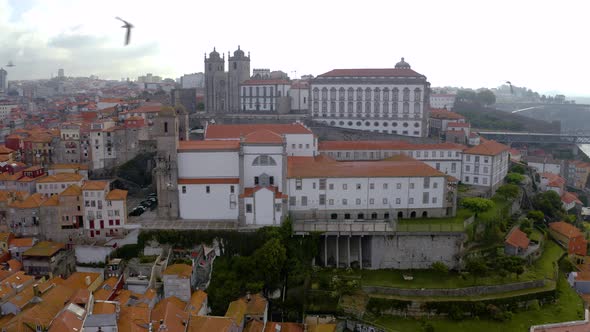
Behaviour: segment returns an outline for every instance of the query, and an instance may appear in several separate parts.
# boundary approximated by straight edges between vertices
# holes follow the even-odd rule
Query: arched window
[[[325,113],[327,112],[327,103],[328,102],[324,101],[322,103],[322,112]]]
[[[404,102],[403,105],[403,113],[405,114],[409,113],[409,104],[408,102]]]
[[[378,114],[380,110],[380,103],[376,101],[374,104],[374,112],[376,116],[380,115]]]
[[[322,87],[322,100],[327,100],[327,97],[328,89],[324,87],[323,89]]]
[[[365,91],[365,100],[371,100],[371,92],[372,92],[370,88],[366,88]]]
[[[318,112],[319,110],[319,105],[318,101],[314,101],[313,104],[313,110],[314,112]]]
[[[349,116],[353,113],[353,103],[354,102],[350,101],[348,103],[348,109],[347,109]]]
[[[417,88],[414,91],[414,101],[418,102],[421,101],[421,89]]]
[[[419,102],[415,102],[414,105],[414,113],[418,113],[417,114],[421,112],[421,107]]]
[[[410,89],[408,88],[404,88],[403,93],[403,101],[409,101],[410,99]]]
[[[392,89],[392,101],[397,102],[399,99],[399,90],[397,88],[393,88],[395,89]]]
[[[358,101],[356,104],[356,108],[357,116],[359,116],[359,118],[362,113],[362,102]]]
[[[367,101],[365,104],[365,114],[367,114],[368,115],[371,111],[371,102]]]
[[[313,99],[315,100],[319,100],[319,90],[317,87],[313,89]],[[250,94],[251,96],[251,93]]]
[[[384,88],[383,93],[383,101],[388,101],[389,99],[389,88]]]
[[[270,156],[266,155],[261,155],[257,157],[256,157],[253,162],[252,165],[255,166],[275,166],[277,165],[275,160]]]
[[[348,87],[348,100],[351,101],[354,99],[354,90],[351,86],[349,89]]]
[[[386,102],[383,102],[383,114],[386,115],[389,113],[389,104],[386,100]]]
[[[398,113],[398,102],[396,101],[392,103],[392,113]]]
[[[403,212],[401,211],[399,211],[397,215],[398,220],[399,219],[402,219],[403,217]]]
[[[330,100],[336,100],[336,90],[333,86],[330,90]]]
[[[344,101],[340,101],[339,104],[339,113],[342,114],[345,112],[345,105]]]
[[[339,100],[344,100],[345,98],[345,90],[342,86],[339,90]]]
[[[374,100],[376,101],[380,101],[381,95],[381,90],[379,88],[375,88],[374,91]]]
[[[357,92],[356,98],[358,102],[359,101],[362,100],[362,90],[361,88],[357,88],[356,92]]]

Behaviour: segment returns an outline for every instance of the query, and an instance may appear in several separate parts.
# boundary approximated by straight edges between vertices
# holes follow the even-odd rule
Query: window
[[[164,133],[168,133],[168,123],[166,122],[164,122]]]
[[[256,157],[253,162],[252,165],[255,166],[276,166],[276,162],[271,156],[265,155],[261,155],[257,157]]]
[[[410,183],[409,185],[409,189],[414,189],[414,183]]]
[[[456,172],[456,163],[452,163],[451,166],[451,172]]]
[[[435,190],[438,186],[438,183],[436,182],[433,183],[433,187]]]
[[[432,203],[435,204],[437,203],[437,197],[433,197],[432,199]]]
[[[480,162],[480,156],[475,156],[475,162],[478,163]]]
[[[488,157],[484,157],[484,163],[488,163],[489,161]]]
[[[483,173],[487,174],[488,172],[488,168],[489,167],[485,166],[483,168]]]
[[[422,199],[423,204],[428,204],[429,200],[429,192],[423,192],[423,201]]]
[[[480,166],[476,165],[474,167],[474,173],[479,173],[479,167]]]
[[[324,194],[320,194],[319,197],[319,204],[321,205],[325,205],[326,203],[326,195]]]
[[[315,189],[316,189],[316,182],[312,182],[312,188]]]
[[[326,179],[319,179],[319,190],[326,190]]]
[[[358,183],[357,185],[356,183],[356,188],[357,190],[361,190],[362,187],[360,183]]]
[[[401,189],[402,188],[402,184],[401,183],[397,183],[396,185],[396,189]]]
[[[344,216],[345,219],[351,219],[351,217],[350,213],[345,213]]]
[[[289,205],[291,206],[295,206],[296,204],[296,198],[295,196],[291,196],[290,198],[289,196]]]
[[[401,198],[396,198],[395,204],[396,203],[397,205],[401,204]]]
[[[475,184],[476,182],[476,185],[479,181],[478,177],[474,177],[473,180]]]
[[[372,205],[374,205],[374,198],[370,198],[369,200],[369,204]]]
[[[347,205],[347,199],[342,199],[342,205]]]
[[[362,213],[358,213],[357,215],[357,219],[362,220],[364,219],[364,214]]]
[[[430,188],[430,179],[429,177],[425,177],[424,179],[424,183],[423,188],[426,189]]]
[[[383,189],[386,190],[388,189],[388,184],[387,183],[383,183]]]
[[[470,162],[471,160],[471,156],[469,155],[466,156],[466,161]]]
[[[468,173],[470,170],[470,165],[466,165],[465,169]]]
[[[301,206],[307,206],[307,196],[302,196],[301,199]]]
[[[252,204],[246,204],[246,213],[252,213]]]
[[[385,205],[389,204],[388,203],[388,199],[387,198],[383,198],[382,203]]]
[[[334,184],[329,184],[329,190],[334,190]]]
[[[334,205],[334,199],[329,199],[328,202],[329,205]]]
[[[370,183],[369,188],[370,186],[370,190],[374,190],[375,186],[374,183]]]
[[[342,188],[343,190],[347,190],[347,185],[345,182],[343,185],[342,183]]]
[[[296,178],[295,183],[296,190],[302,190],[302,179],[297,179]]]
[[[254,178],[254,184],[257,185],[259,184],[259,178],[260,177],[256,176]]]
[[[182,186],[182,193],[185,194],[186,192],[186,186]]]
[[[486,185],[487,185],[488,181],[487,177],[484,177],[483,180],[483,184]]]
[[[470,180],[469,176],[466,176],[465,179],[466,182],[469,182]]]
[[[356,200],[356,205],[361,205],[361,200],[362,199],[358,198]]]
[[[210,192],[210,186],[206,186],[206,193],[209,194]]]
[[[269,183],[271,186],[274,185],[274,176],[270,176],[269,179]]]
[[[231,185],[230,188],[230,193],[235,193],[235,186]]]
[[[439,170],[440,170],[440,163],[436,163],[435,166],[436,169]]]
[[[414,204],[414,198],[409,198],[408,203],[410,204]]]

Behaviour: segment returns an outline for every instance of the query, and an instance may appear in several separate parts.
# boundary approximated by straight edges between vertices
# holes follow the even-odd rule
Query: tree
[[[482,104],[487,106],[492,105],[496,102],[496,97],[494,93],[491,90],[487,89],[483,89],[477,92],[477,100]]]
[[[543,222],[544,218],[544,215],[542,211],[536,210],[532,210],[527,213],[527,218],[532,220],[536,223],[540,223]]]
[[[264,280],[266,286],[268,286],[273,284],[280,280],[280,275],[287,257],[286,254],[286,250],[279,238],[272,238],[266,242],[263,246],[259,248],[253,253],[252,258],[255,273],[259,275],[258,280]]]
[[[532,232],[532,225],[531,220],[527,219],[524,219],[521,223],[519,227],[521,231],[527,234],[528,237]]]
[[[525,177],[521,174],[520,174],[512,172],[506,175],[506,182],[510,183],[511,184],[521,184],[523,180],[524,182]]]
[[[197,105],[197,110],[200,111],[204,111],[205,109],[205,104],[203,102],[199,102]]]
[[[560,217],[563,215],[563,209],[561,199],[559,195],[555,192],[550,190],[546,192],[540,193],[534,196],[533,201],[533,207],[551,218]]]
[[[526,171],[525,167],[521,165],[515,165],[515,166],[511,168],[511,172],[517,173],[520,174],[524,174]]]
[[[459,101],[469,103],[474,103],[478,101],[476,92],[472,90],[458,90],[457,92],[456,99]]]
[[[486,264],[481,257],[477,257],[479,258],[472,258],[467,261],[465,265],[465,269],[470,273],[473,275],[474,279],[475,281],[479,275],[480,276],[484,274],[488,271],[488,268]]]
[[[496,192],[496,195],[498,195],[508,200],[518,197],[520,190],[518,186],[513,184],[505,184],[498,188]]]
[[[432,270],[433,270],[438,273],[443,274],[447,274],[449,270],[448,266],[443,263],[444,262],[437,261],[432,264]]]
[[[476,216],[480,213],[487,211],[494,207],[495,204],[492,200],[483,198],[475,197],[471,198],[467,198],[463,199],[461,203],[463,207],[464,207],[473,212]]]

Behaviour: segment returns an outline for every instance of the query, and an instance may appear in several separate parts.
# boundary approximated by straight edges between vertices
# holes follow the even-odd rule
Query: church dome
[[[209,55],[210,60],[212,58],[219,58],[220,56],[220,55],[216,50],[214,46],[214,49]]]
[[[237,47],[239,48],[235,51],[234,52],[234,57],[244,57],[245,55],[245,54],[240,48],[240,46]]]
[[[400,62],[398,62],[395,66],[395,68],[405,69],[409,69],[411,68],[409,63],[405,62],[404,57],[402,57]]]

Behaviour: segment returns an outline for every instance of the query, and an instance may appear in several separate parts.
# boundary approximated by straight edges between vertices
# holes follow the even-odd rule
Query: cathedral
[[[233,53],[233,57],[228,51],[228,71],[225,70],[225,55],[220,55],[215,49],[209,54],[209,58],[205,53],[204,65],[205,63],[205,100],[206,112],[211,113],[233,113],[239,111],[240,91],[240,84],[250,78],[250,55],[245,55],[238,45],[238,49]]]

